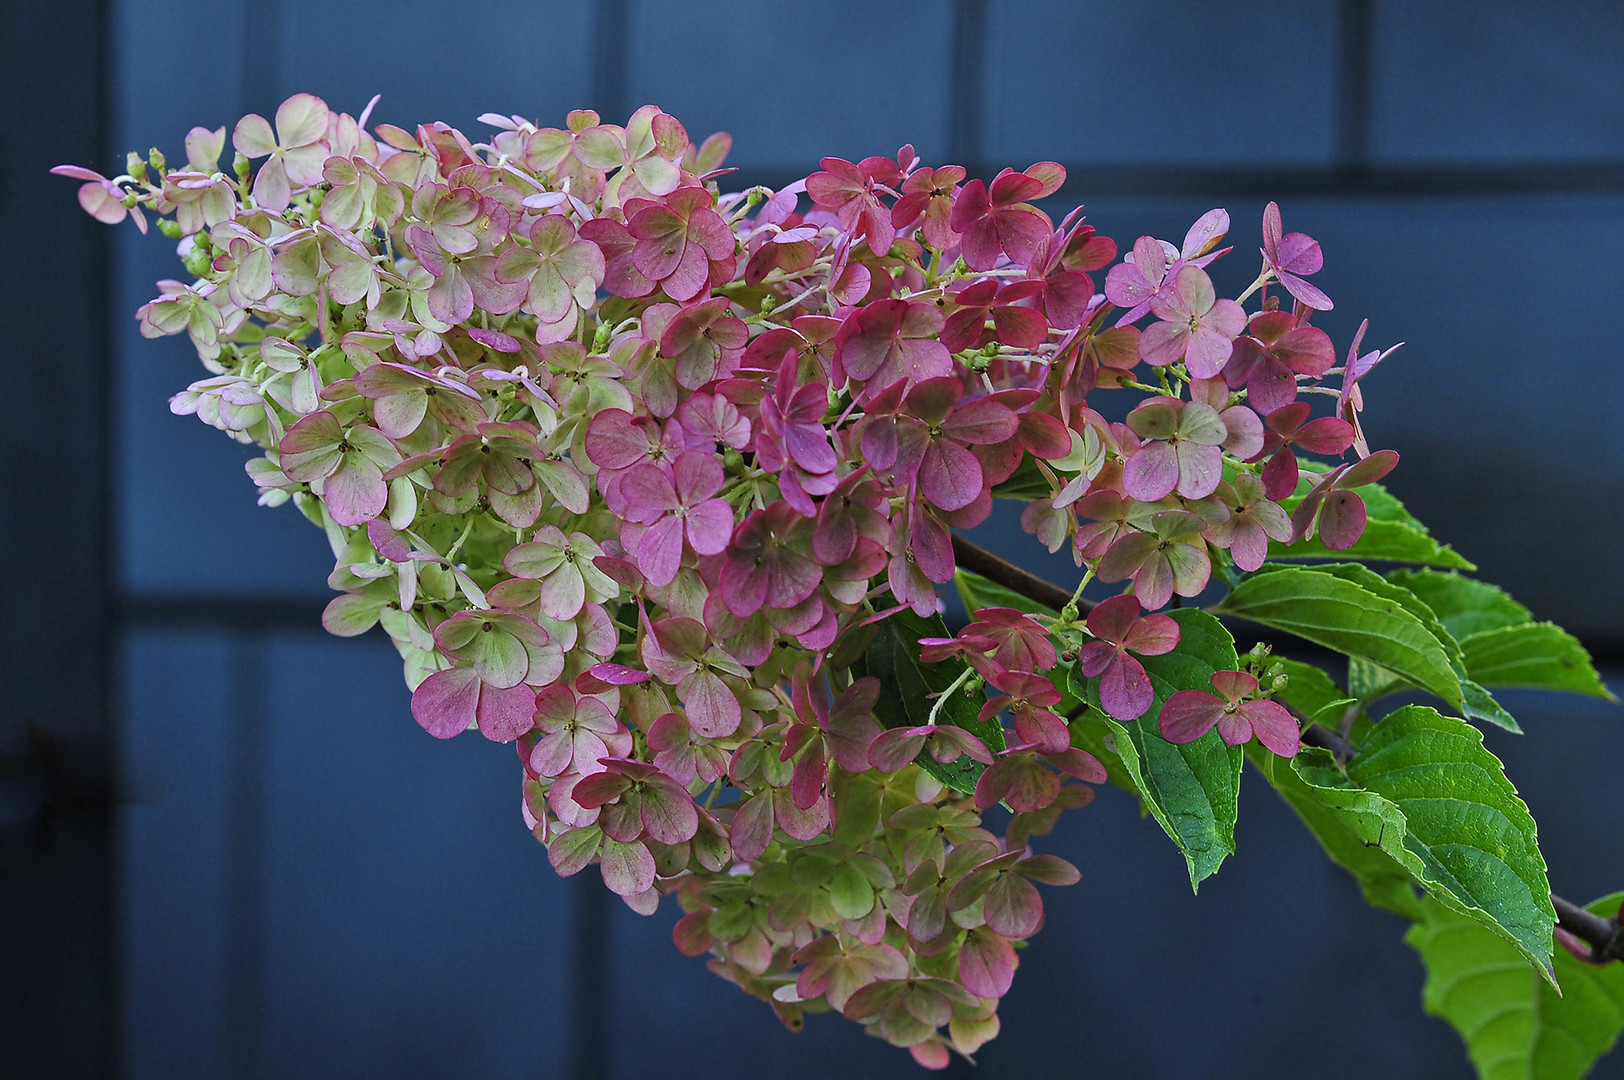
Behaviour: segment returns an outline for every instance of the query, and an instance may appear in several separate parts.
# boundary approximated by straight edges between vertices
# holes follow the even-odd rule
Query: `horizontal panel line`
[[[1389,197],[1496,196],[1572,194],[1624,194],[1624,161],[1554,161],[1500,165],[1293,168],[1289,167],[1159,166],[1068,164],[1066,191],[1089,198],[1136,196],[1304,197],[1309,196]],[[745,168],[720,180],[724,188],[734,190],[757,183],[775,189],[801,177],[785,170]],[[982,164],[968,170],[972,176],[992,177],[1003,165]]]

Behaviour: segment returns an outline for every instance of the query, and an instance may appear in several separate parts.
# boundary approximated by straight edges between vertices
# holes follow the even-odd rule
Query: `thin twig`
[[[1624,959],[1624,938],[1616,918],[1606,919],[1552,893],[1551,900],[1557,915],[1557,925],[1570,934],[1591,946],[1590,962],[1600,964]]]
[[[953,535],[953,547],[956,564],[1057,612],[1072,601],[1070,592],[1011,563],[958,535]],[[1089,601],[1081,600],[1077,605],[1079,612],[1087,613],[1094,606]]]

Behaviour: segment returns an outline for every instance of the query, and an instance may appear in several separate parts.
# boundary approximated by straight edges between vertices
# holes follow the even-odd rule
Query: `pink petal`
[[[1135,499],[1146,502],[1154,502],[1170,494],[1179,483],[1180,467],[1178,451],[1170,444],[1163,442],[1150,442],[1141,447],[1131,455],[1122,470],[1122,485],[1124,493]]]
[[[685,707],[691,728],[697,734],[706,738],[721,738],[733,734],[738,728],[742,718],[742,710],[736,697],[719,676],[707,670],[698,670],[679,687],[679,698]]]
[[[485,685],[481,689],[476,713],[481,733],[488,739],[498,742],[510,742],[532,729],[535,710],[535,690],[528,686],[521,684],[505,689]]]
[[[375,518],[384,510],[388,495],[388,487],[378,466],[359,453],[345,453],[339,468],[324,481],[323,497],[334,522],[342,526],[356,526]]]
[[[1344,550],[1354,545],[1362,534],[1366,524],[1367,512],[1362,498],[1354,492],[1342,490],[1332,492],[1326,497],[1319,521],[1319,535],[1327,547],[1333,550]]]
[[[730,826],[730,840],[735,856],[742,862],[752,862],[761,856],[771,841],[774,827],[772,790],[767,789],[745,800],[736,813]]]
[[[692,508],[687,515],[687,536],[695,551],[701,555],[716,555],[725,551],[734,527],[734,512],[732,507],[723,499],[710,499]]]
[[[1098,603],[1089,614],[1086,621],[1089,632],[1103,641],[1119,643],[1124,641],[1140,618],[1141,606],[1139,600],[1131,596],[1117,596]]]
[[[1258,687],[1257,679],[1249,673],[1239,671],[1225,670],[1216,672],[1210,677],[1210,683],[1220,696],[1229,701],[1236,701],[1257,691]]]
[[[1149,656],[1162,655],[1172,651],[1178,643],[1180,634],[1179,624],[1168,615],[1152,614],[1144,617],[1125,635],[1124,644],[1135,652]]]
[[[1203,735],[1215,725],[1224,713],[1224,702],[1214,694],[1198,690],[1184,690],[1171,695],[1164,704],[1159,717],[1160,730],[1163,738],[1170,742],[1180,744],[1192,742]]]
[[[680,568],[683,552],[683,520],[674,514],[667,514],[645,530],[637,542],[637,553],[640,567],[650,584],[657,586],[667,585],[674,581]]]
[[[987,927],[1006,938],[1019,939],[1029,937],[1042,923],[1043,905],[1036,887],[1017,873],[1003,873],[995,882],[986,895],[984,910]]]
[[[1290,758],[1296,755],[1300,746],[1300,732],[1296,721],[1285,708],[1276,702],[1267,700],[1253,700],[1241,705],[1240,712],[1250,723],[1253,732],[1261,743],[1277,755]]]
[[[1127,721],[1137,719],[1149,709],[1154,700],[1154,690],[1140,661],[1122,652],[1105,668],[1100,677],[1100,699],[1105,711],[1118,720]]]
[[[623,897],[635,896],[651,889],[656,875],[656,866],[652,855],[642,842],[622,843],[604,838],[600,855],[600,869],[604,883],[610,890]]]
[[[961,948],[959,958],[959,980],[966,989],[982,998],[1001,998],[1010,988],[1017,963],[1015,951],[1006,939],[986,929],[979,928],[970,932]]]
[[[642,822],[649,836],[662,843],[679,843],[691,839],[697,831],[699,821],[697,809],[692,799],[673,782],[660,783],[657,776],[645,785],[641,810]]]
[[[432,673],[414,691],[411,704],[412,716],[430,734],[437,738],[448,739],[466,730],[473,723],[480,692],[480,682],[471,668],[453,668]]]
[[[920,492],[933,504],[944,510],[956,510],[967,506],[976,500],[982,490],[983,474],[980,462],[965,446],[939,436],[928,443],[918,472]]]

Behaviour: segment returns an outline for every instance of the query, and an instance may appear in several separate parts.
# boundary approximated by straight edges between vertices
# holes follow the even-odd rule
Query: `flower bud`
[[[234,155],[233,170],[239,182],[247,182],[251,169],[251,162],[243,153],[239,152]]]
[[[148,160],[155,171],[161,174],[165,171],[166,159],[162,152],[158,148],[154,147],[149,150]]]
[[[165,236],[171,239],[180,239],[183,233],[178,223],[172,219],[166,218],[160,218],[157,223],[158,230]]]
[[[204,277],[211,268],[211,255],[200,247],[194,246],[192,250],[184,257],[183,262],[188,272],[195,277]],[[161,229],[164,224],[173,224],[163,220],[160,224]]]

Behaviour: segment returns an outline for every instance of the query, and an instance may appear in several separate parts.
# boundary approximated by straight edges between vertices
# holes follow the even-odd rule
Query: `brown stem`
[[[1344,764],[1358,752],[1347,739],[1340,734],[1312,721],[1291,704],[1277,699],[1278,703],[1282,705],[1302,727],[1302,741],[1307,744],[1329,750]]]
[[[1551,900],[1557,915],[1557,925],[1591,946],[1590,961],[1600,964],[1616,960],[1624,960],[1624,935],[1621,931],[1617,919],[1606,919],[1552,893]]]
[[[997,556],[955,534],[953,544],[957,564],[1038,603],[1057,611],[1072,600],[1069,592]],[[1605,919],[1552,893],[1551,898],[1560,928],[1591,946],[1591,960],[1597,964],[1624,960],[1624,933],[1617,919]],[[1302,738],[1305,743],[1332,751],[1343,764],[1357,756],[1358,750],[1341,734],[1315,723],[1290,703],[1280,702],[1303,728]],[[1093,604],[1079,600],[1079,611],[1088,611]]]
[[[955,560],[958,566],[977,574],[1057,612],[1072,600],[1070,592],[1011,563],[956,534],[952,538]],[[1079,599],[1078,610],[1084,614],[1093,607],[1091,602]]]

